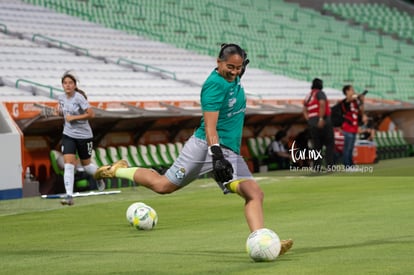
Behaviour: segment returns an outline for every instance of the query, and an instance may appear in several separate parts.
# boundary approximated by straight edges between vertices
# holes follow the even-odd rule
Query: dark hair
[[[69,78],[76,84],[74,85],[78,85],[77,84],[76,78],[72,75],[67,73],[65,74],[64,74],[61,80],[62,84],[64,80],[64,79],[68,77]],[[75,88],[75,91],[83,95],[86,100],[87,98],[86,94],[85,92],[81,90],[76,86]]]
[[[347,85],[343,86],[343,89],[342,90],[344,95],[346,95],[346,92],[353,87],[351,86],[353,85]]]
[[[221,60],[227,60],[228,57],[236,54],[242,57],[243,61],[242,68],[240,75],[241,78],[244,73],[246,69],[246,68],[250,61],[247,57],[247,53],[240,46],[236,44],[228,44],[224,43],[221,45],[221,49],[219,53],[218,58]]]
[[[221,45],[221,50],[220,50],[218,58],[221,60],[225,60],[230,56],[236,54],[240,55],[244,60],[247,56],[245,52],[239,45],[235,44],[227,44],[225,43]]]
[[[283,130],[279,131],[275,134],[275,139],[276,141],[280,141],[282,138],[286,136],[286,132]]]
[[[317,78],[315,78],[314,80],[313,78],[311,89],[317,89],[322,90],[323,88],[323,81],[321,79]]]

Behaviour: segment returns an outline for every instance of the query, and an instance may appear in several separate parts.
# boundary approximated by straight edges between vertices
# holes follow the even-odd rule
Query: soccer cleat
[[[106,185],[104,180],[102,179],[98,180],[96,182],[98,190],[99,191],[101,192],[105,190]]]
[[[282,240],[281,243],[281,249],[279,255],[279,256],[285,254],[293,245],[293,240],[289,239],[287,240]]]
[[[126,168],[129,166],[128,165],[127,161],[123,160],[119,160],[111,165],[103,166],[99,168],[98,169],[95,173],[94,175],[94,179],[99,180],[105,178],[111,178],[115,177],[116,170],[119,168]]]
[[[63,205],[67,205],[69,206],[74,205],[74,202],[72,196],[67,196],[65,199],[61,200],[61,204]]]

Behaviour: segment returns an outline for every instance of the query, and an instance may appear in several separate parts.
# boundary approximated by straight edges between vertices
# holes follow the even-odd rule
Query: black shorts
[[[66,135],[63,135],[62,142],[62,150],[63,155],[68,154],[75,154],[77,153],[80,159],[83,160],[91,158],[92,154],[93,146],[93,140],[91,139],[78,139],[72,138]]]

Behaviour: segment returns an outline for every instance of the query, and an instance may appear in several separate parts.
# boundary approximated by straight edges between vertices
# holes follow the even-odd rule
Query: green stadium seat
[[[96,160],[98,161],[99,165],[100,166],[109,165],[113,162],[108,158],[106,149],[102,147],[97,147],[95,150]]]
[[[172,143],[168,143],[166,144],[168,155],[171,156],[172,160],[174,160],[178,157],[179,153],[177,149],[176,144]]]
[[[107,153],[107,159],[112,163],[113,163],[121,159],[118,153],[118,149],[116,147],[112,146],[108,146],[106,149]]]
[[[55,150],[51,150],[50,153],[50,159],[52,168],[56,175],[60,175],[63,176],[64,172],[64,170],[59,167],[58,160],[59,156],[62,155],[61,153]]]
[[[390,157],[390,153],[389,150],[383,141],[383,138],[379,131],[377,131],[375,132],[374,141],[377,145],[377,154],[379,159],[384,160],[382,159],[387,159]]]
[[[127,146],[118,146],[117,148],[118,154],[120,158],[121,159],[126,160],[128,162],[128,166],[132,166],[136,167],[137,166],[134,161],[132,157],[131,157],[129,153],[128,148]]]
[[[399,143],[397,138],[396,137],[396,132],[395,130],[391,130],[386,132],[385,133],[386,137],[390,145],[393,149],[394,153],[394,156],[397,158],[403,157],[404,156],[404,152],[406,148]]]
[[[182,150],[184,145],[183,144],[182,142],[176,142],[175,145],[177,154],[177,158],[178,156]]]
[[[148,156],[151,160],[155,167],[168,167],[168,166],[163,160],[160,156],[156,145],[152,144],[148,144],[147,147]]]
[[[46,6],[55,10],[128,32],[175,45],[175,46],[214,56],[217,45],[224,42],[232,41],[245,47],[251,59],[250,67],[263,68],[272,72],[307,81],[314,75],[329,74],[325,81],[325,86],[334,87],[335,83],[347,83],[363,86],[375,85],[376,94],[370,92],[370,96],[385,99],[413,100],[404,85],[412,82],[412,70],[408,74],[399,61],[397,72],[395,62],[385,62],[381,59],[379,66],[371,66],[373,57],[377,53],[383,53],[403,59],[411,60],[413,46],[375,32],[337,20],[330,16],[325,16],[311,9],[301,7],[295,3],[263,0],[238,2],[237,9],[233,8],[234,3],[219,0],[203,1],[142,1],[138,2],[113,0],[103,1],[72,1],[68,0],[50,1],[26,0],[25,2]],[[399,11],[382,4],[364,3],[360,4],[338,3],[324,3],[323,8],[341,17],[350,19],[375,29],[380,28],[407,39],[414,39],[414,18],[405,12]],[[288,57],[289,63],[275,66],[276,62],[282,60],[283,53],[286,49],[299,51],[315,57],[306,63],[306,56]],[[348,78],[348,73],[354,66],[365,69],[355,73],[353,79]],[[387,93],[390,89],[390,82],[395,82],[395,92]],[[222,19],[237,18],[224,24]],[[319,64],[318,59],[323,63],[327,63],[326,67]],[[339,41],[339,46],[329,40]],[[228,29],[238,30],[233,32]],[[378,74],[387,75],[383,77]]]
[[[258,172],[261,166],[267,165],[266,161],[268,157],[265,153],[266,151],[266,147],[265,149],[263,139],[262,137],[254,138],[252,137],[247,139],[247,145],[248,149],[253,161],[254,167],[254,172]]]
[[[166,144],[161,143],[156,145],[157,147],[157,153],[160,159],[161,161],[162,159],[163,165],[164,167],[168,167],[172,165],[174,161],[169,152]]]
[[[155,162],[151,156],[151,154],[149,151],[147,146],[142,144],[141,144],[137,146],[137,147],[139,155],[143,161],[146,167],[149,167],[156,168],[161,166]]]
[[[130,145],[126,148],[128,148],[128,153],[130,157],[133,166],[138,167],[142,167],[147,168],[152,167],[145,163],[138,151],[137,147],[134,145]]]
[[[403,148],[403,157],[409,157],[410,155],[410,144],[407,143],[403,137],[403,133],[402,130],[396,130],[392,132],[394,133],[393,134],[394,138],[395,139],[397,144]]]

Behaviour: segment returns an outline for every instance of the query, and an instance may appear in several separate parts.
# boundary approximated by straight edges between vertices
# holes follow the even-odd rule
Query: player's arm
[[[224,183],[230,181],[233,177],[233,168],[230,162],[224,158],[223,152],[220,146],[219,139],[217,131],[217,124],[219,113],[218,111],[207,111],[203,113],[204,117],[206,135],[206,139],[209,147],[209,153],[212,157],[213,163],[213,175],[215,180],[220,183]]]
[[[68,122],[76,120],[87,120],[92,118],[95,117],[95,114],[92,108],[88,108],[83,114],[75,115],[66,115],[65,117]]]
[[[325,113],[326,108],[326,104],[328,104],[327,99],[327,98],[324,92],[321,91],[317,93],[317,97],[319,104],[319,118],[317,126],[322,129],[325,125],[325,120],[326,111]]]
[[[326,101],[325,99],[321,99],[320,101],[319,99],[319,118],[322,118],[322,120],[325,116]]]
[[[217,131],[217,124],[219,113],[218,111],[207,111],[203,113],[204,117],[206,135],[206,139],[209,146],[214,145],[218,145],[219,143],[219,139]]]
[[[308,115],[308,111],[305,105],[303,107],[303,113],[305,120],[308,120],[309,119]]]

